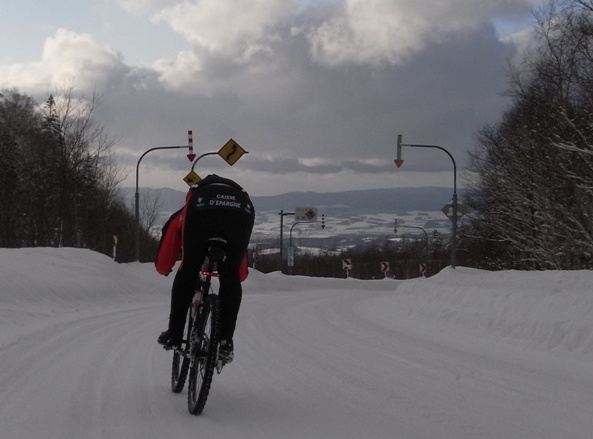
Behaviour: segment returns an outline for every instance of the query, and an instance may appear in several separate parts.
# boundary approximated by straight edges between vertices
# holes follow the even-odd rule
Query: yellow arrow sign
[[[232,139],[231,139],[218,151],[218,155],[225,160],[228,164],[232,166],[238,160],[246,153],[249,153],[244,150],[241,146]]]
[[[185,176],[183,180],[189,185],[187,186],[192,186],[198,183],[202,180],[196,172],[192,170],[192,171]]]

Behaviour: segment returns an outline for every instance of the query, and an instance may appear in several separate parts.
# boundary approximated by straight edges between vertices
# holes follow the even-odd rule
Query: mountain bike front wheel
[[[218,347],[220,332],[220,320],[219,299],[217,295],[209,294],[205,299],[198,317],[193,323],[191,333],[189,340],[190,346],[190,357],[188,391],[188,409],[191,414],[198,415],[202,413],[208,396],[214,371],[216,366],[218,353]]]

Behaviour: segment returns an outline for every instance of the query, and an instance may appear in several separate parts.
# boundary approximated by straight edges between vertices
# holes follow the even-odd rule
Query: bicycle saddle
[[[213,237],[206,240],[206,244],[208,245],[208,253],[212,259],[217,260],[222,260],[225,258],[226,254],[227,241],[223,238],[219,237]]]

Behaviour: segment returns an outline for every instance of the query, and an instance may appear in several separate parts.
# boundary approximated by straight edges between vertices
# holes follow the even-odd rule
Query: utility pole
[[[280,217],[280,262],[280,271],[283,272],[283,220],[284,216],[291,215],[295,216],[295,212],[284,212],[282,209],[279,213]]]

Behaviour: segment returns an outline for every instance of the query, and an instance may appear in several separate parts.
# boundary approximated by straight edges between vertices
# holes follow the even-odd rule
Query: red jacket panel
[[[171,271],[178,259],[179,254],[182,249],[182,242],[183,226],[185,215],[185,207],[172,215],[163,228],[163,234],[160,242],[155,264],[156,269],[159,274],[167,276]]]

